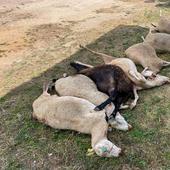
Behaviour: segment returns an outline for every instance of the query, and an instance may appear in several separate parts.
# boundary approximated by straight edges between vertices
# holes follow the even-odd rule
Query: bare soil
[[[37,74],[49,68],[53,65],[68,57],[77,50],[80,43],[85,45],[93,41],[106,32],[121,24],[133,24],[136,22],[135,18],[147,9],[155,8],[153,4],[146,4],[139,0],[122,1],[120,0],[88,0],[84,1],[80,0],[41,0],[43,1],[35,0],[1,0],[0,13],[0,93],[1,95],[5,94],[13,88],[32,78],[35,72]],[[37,71],[39,61],[41,64],[41,70]],[[51,60],[47,63],[42,64],[46,60]],[[44,54],[48,58],[41,58]],[[49,59],[48,56],[52,56]]]

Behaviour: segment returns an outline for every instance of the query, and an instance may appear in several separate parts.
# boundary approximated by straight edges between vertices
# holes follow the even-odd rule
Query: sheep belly
[[[170,52],[170,35],[165,33],[157,33],[151,34],[149,33],[145,39],[145,42],[149,43],[151,46],[155,48],[155,50],[160,51],[165,51]]]
[[[52,95],[50,99],[49,97],[45,102],[41,103],[35,101],[33,105],[33,113],[36,118],[41,122],[50,126],[57,129],[66,129],[75,130],[84,133],[90,133],[91,129],[91,128],[95,122],[94,116],[95,116],[93,109],[94,109],[95,105],[92,104],[86,100],[74,97],[68,96],[53,98]],[[101,114],[97,115],[100,116],[100,115]]]

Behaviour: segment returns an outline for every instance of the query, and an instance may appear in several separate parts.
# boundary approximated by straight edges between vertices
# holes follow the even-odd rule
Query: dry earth
[[[80,43],[87,44],[93,41],[110,30],[121,24],[136,24],[138,21],[136,17],[148,9],[154,8],[152,4],[145,4],[140,0],[131,0],[127,1],[115,0],[88,0],[84,1],[80,0],[41,0],[43,1],[35,0],[1,0],[0,13],[0,95],[3,95],[12,89],[35,76],[74,53],[77,50]],[[147,23],[143,23],[144,26]]]

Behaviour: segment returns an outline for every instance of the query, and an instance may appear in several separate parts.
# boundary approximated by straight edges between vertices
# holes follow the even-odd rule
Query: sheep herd
[[[70,65],[78,72],[71,76],[66,76],[52,82],[44,84],[43,88],[43,92],[33,103],[33,111],[32,116],[39,121],[53,128],[60,129],[68,129],[77,131],[82,133],[91,134],[91,144],[92,148],[97,155],[104,157],[118,157],[121,153],[121,149],[108,140],[107,137],[108,128],[110,127],[125,131],[132,129],[132,127],[124,118],[121,114],[121,109],[129,108],[133,109],[136,105],[139,98],[137,91],[151,88],[165,84],[170,82],[169,78],[158,73],[162,68],[170,65],[170,62],[162,60],[157,56],[157,52],[162,51],[170,52],[170,20],[162,16],[157,26],[154,25],[154,29],[151,30],[145,38],[143,42],[134,45],[128,48],[125,52],[127,58],[114,58],[111,56],[101,53],[96,52],[86,47],[82,46],[80,47],[103,58],[105,64],[98,66],[94,66],[75,61],[71,62]],[[137,69],[135,63],[140,65],[145,69],[140,73]],[[56,91],[55,95],[49,94],[52,89]]]

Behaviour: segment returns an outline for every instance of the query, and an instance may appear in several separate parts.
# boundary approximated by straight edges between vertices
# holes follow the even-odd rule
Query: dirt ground
[[[125,150],[124,155],[120,158],[101,158],[95,155],[87,156],[87,149],[90,148],[90,136],[70,131],[63,131],[57,130],[47,127],[36,121],[31,119],[32,107],[32,102],[42,93],[42,85],[45,80],[50,80],[55,77],[59,79],[66,71],[69,75],[75,72],[69,65],[70,61],[76,60],[95,65],[102,63],[100,57],[92,55],[86,51],[79,48],[79,44],[87,45],[94,50],[106,53],[116,57],[120,57],[124,56],[124,51],[131,45],[142,41],[141,37],[146,35],[151,22],[157,22],[159,18],[159,11],[162,10],[163,15],[170,15],[170,8],[166,6],[157,6],[153,3],[145,3],[141,0],[40,0],[0,0],[0,169],[33,169],[80,170],[94,170],[98,169],[103,170],[141,170],[170,170],[170,142],[169,138],[170,134],[170,117],[169,113],[170,107],[170,86],[167,85],[140,93],[140,99],[137,106],[133,111],[129,110],[124,112],[125,118],[133,125],[134,129],[126,133],[115,130],[109,134],[109,139],[117,145]],[[170,67],[161,71],[161,74],[170,77]],[[170,61],[170,54],[159,54],[160,57]]]
[[[93,41],[106,32],[121,24],[134,24],[138,22],[136,16],[140,14],[147,9],[154,8],[154,4],[145,4],[140,0],[131,0],[127,1],[117,0],[88,0],[84,1],[80,0],[41,0],[43,1],[35,0],[1,0],[0,13],[0,95],[4,95],[13,88],[19,85],[45,70],[49,68],[53,65],[74,53],[78,48],[80,43],[85,45]],[[45,55],[50,55],[49,62],[46,61],[41,57]],[[147,23],[143,23],[144,26]]]

